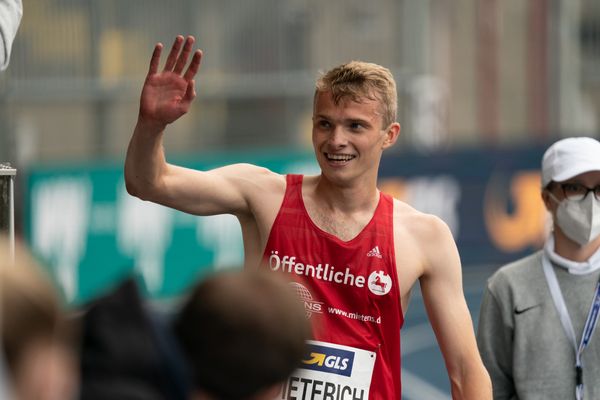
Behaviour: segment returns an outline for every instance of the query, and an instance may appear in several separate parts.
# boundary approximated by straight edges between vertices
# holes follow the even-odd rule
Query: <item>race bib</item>
[[[326,400],[351,400],[355,399],[368,400],[372,376],[377,353],[352,347],[311,340],[307,342],[308,346],[307,353],[299,368],[292,373],[276,398],[278,400],[299,400],[303,399]]]

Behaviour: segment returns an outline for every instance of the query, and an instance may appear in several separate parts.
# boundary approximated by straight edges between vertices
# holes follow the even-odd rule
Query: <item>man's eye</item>
[[[350,126],[351,129],[354,130],[359,130],[363,128],[363,125],[359,123],[351,123]]]
[[[318,121],[318,126],[322,128],[328,128],[332,125],[327,121],[321,120],[322,121]]]
[[[578,193],[585,192],[586,190],[586,188],[582,185],[575,183],[568,183],[563,186],[565,191],[573,193]]]

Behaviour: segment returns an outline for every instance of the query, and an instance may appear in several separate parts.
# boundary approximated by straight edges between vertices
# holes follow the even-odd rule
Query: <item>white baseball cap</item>
[[[543,155],[542,164],[542,187],[546,187],[551,181],[561,182],[583,173],[593,171],[600,171],[600,141],[589,137],[572,137],[559,140],[549,147]]]

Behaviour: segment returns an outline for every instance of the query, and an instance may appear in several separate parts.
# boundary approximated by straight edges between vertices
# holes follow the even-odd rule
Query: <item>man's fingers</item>
[[[166,61],[163,71],[171,71],[175,64],[184,40],[183,36],[178,35],[175,39]]]
[[[202,51],[200,50],[196,50],[192,58],[192,60],[188,68],[185,73],[184,78],[187,81],[189,81],[194,78],[194,77],[198,71],[201,63],[202,55]]]
[[[157,73],[161,54],[162,48],[163,47],[162,43],[157,43],[155,46],[151,59],[149,67],[148,75],[152,75],[156,73]]]
[[[173,72],[177,74],[181,74],[185,66],[192,51],[193,43],[194,45],[195,40],[193,36],[187,36],[182,50],[178,58],[175,66]]]
[[[188,104],[196,97],[195,86],[195,82],[196,81],[192,80],[188,82],[188,85],[186,89],[186,92],[183,98],[183,103]]]

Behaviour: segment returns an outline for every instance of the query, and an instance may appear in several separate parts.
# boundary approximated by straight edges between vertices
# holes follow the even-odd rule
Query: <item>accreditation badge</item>
[[[276,399],[280,400],[309,399],[319,400],[332,399],[357,399],[368,400],[373,371],[377,353],[361,349],[319,341],[309,340],[307,353],[298,369],[294,371],[284,384]]]

